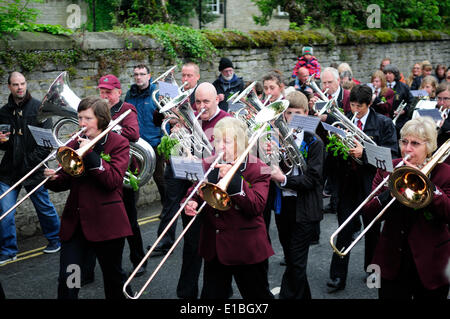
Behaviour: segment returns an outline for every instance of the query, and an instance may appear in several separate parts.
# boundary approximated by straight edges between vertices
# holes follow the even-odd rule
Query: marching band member
[[[199,253],[204,259],[204,269],[203,286],[201,298],[206,299],[229,299],[229,289],[234,278],[243,299],[274,299],[269,289],[267,268],[266,264],[269,257],[274,254],[273,250],[269,242],[262,213],[266,204],[270,179],[270,174],[262,174],[265,164],[252,155],[248,155],[234,176],[227,190],[233,203],[231,208],[225,212],[217,210],[207,204],[203,212],[199,246]],[[209,182],[215,183],[227,173],[233,163],[246,148],[248,143],[247,129],[245,124],[239,120],[231,117],[227,117],[220,120],[214,128],[214,141],[216,152],[224,151],[223,159],[225,163],[217,164],[216,168],[208,176]],[[201,191],[186,204],[185,213],[190,216],[194,216],[199,205],[203,202]],[[188,194],[192,191],[194,187],[190,187]]]
[[[448,226],[450,222],[450,166],[445,163],[436,165],[431,174],[431,180],[435,187],[432,202],[426,207],[418,210],[405,206],[396,200],[383,215],[384,225],[372,262],[380,267],[381,285],[379,291],[379,299],[447,299],[450,279],[444,273],[450,259],[450,232]],[[411,157],[406,161],[406,165],[420,169],[426,164],[433,152],[437,147],[435,122],[427,117],[418,117],[407,122],[403,127],[400,133],[400,148],[403,159],[407,154]],[[372,200],[365,205],[363,211],[367,217],[374,217],[392,199],[390,191],[387,187],[383,187]],[[372,189],[376,188],[389,173],[379,169],[372,183]],[[401,159],[394,159],[393,166],[397,165]]]
[[[413,98],[409,88],[406,84],[400,81],[400,72],[397,66],[390,64],[384,67],[383,71],[386,77],[388,87],[392,89],[395,93],[393,105],[392,109],[393,113],[390,118],[394,118],[397,115],[396,110],[403,100],[407,105],[401,112],[399,117],[395,124],[396,124],[397,132],[398,133],[402,126],[409,120],[411,115],[409,114],[408,110],[411,104]]]
[[[449,115],[450,109],[450,82],[445,82],[445,81],[438,85],[436,92],[437,105],[436,108],[440,109],[441,113],[444,118],[441,123],[439,123],[440,127],[438,127],[438,133],[437,142],[439,148],[450,136],[450,113]],[[448,157],[446,161],[447,164],[450,164],[450,157]]]
[[[371,183],[376,172],[376,168],[368,162],[363,146],[356,141],[356,147],[349,150],[349,155],[359,159],[363,162],[360,166],[350,157],[346,160],[335,158],[337,177],[338,202],[337,217],[340,226],[370,192]],[[372,99],[372,90],[366,85],[357,85],[352,90],[350,94],[350,106],[352,112],[347,114],[347,117],[352,117],[353,113],[358,112],[354,120],[354,124],[375,142],[379,146],[387,147],[391,150],[392,158],[396,158],[398,147],[396,133],[392,120],[374,111],[370,108]],[[338,255],[333,253],[330,269],[330,279],[327,283],[330,292],[341,290],[345,288],[348,269],[349,255],[342,258]],[[347,247],[351,243],[353,234],[360,230],[360,225],[359,220],[355,220],[338,235],[336,244],[338,248]],[[377,241],[378,231],[374,228],[365,236],[365,270],[370,261],[374,247]]]
[[[85,250],[93,249],[99,261],[103,274],[105,297],[109,299],[125,299],[121,289],[127,277],[122,269],[122,255],[126,236],[133,235],[122,198],[122,188],[124,175],[128,167],[129,155],[129,140],[113,132],[109,132],[82,158],[86,168],[84,175],[78,177],[74,177],[62,171],[57,172],[47,167],[44,172],[45,177],[51,177],[46,186],[57,193],[71,189],[62,215],[60,235],[62,243],[60,262],[58,293],[58,299],[77,299],[80,286],[70,284],[69,277],[73,271],[69,266],[74,265],[82,266],[84,259]],[[85,137],[72,142],[68,146],[74,149],[81,148],[107,128],[111,118],[110,111],[106,102],[99,97],[93,96],[81,100],[78,109],[79,126],[86,127]]]
[[[263,76],[262,80],[264,91],[265,100],[262,102],[267,105],[279,99],[283,99],[284,98],[283,94],[285,86],[282,77],[281,73],[277,71],[273,71]],[[269,101],[266,99],[269,98]]]
[[[384,73],[380,70],[376,70],[371,77],[371,82],[373,86],[374,90],[373,96],[372,107],[375,111],[388,117],[390,117],[393,112],[392,108],[395,94],[393,90],[387,87],[386,80]]]
[[[322,200],[323,178],[324,146],[321,138],[312,132],[302,131],[295,134],[295,143],[303,155],[307,168],[302,174],[296,167],[293,174],[286,176],[278,166],[274,167],[271,173],[272,180],[277,181],[282,187],[281,212],[275,216],[280,242],[283,248],[286,265],[281,284],[280,299],[312,299],[306,272],[309,246],[320,231],[320,222],[323,218],[322,208],[323,204]],[[290,122],[294,114],[307,116],[308,110],[308,102],[306,97],[302,92],[295,91],[288,94],[289,106],[284,113],[286,121]]]

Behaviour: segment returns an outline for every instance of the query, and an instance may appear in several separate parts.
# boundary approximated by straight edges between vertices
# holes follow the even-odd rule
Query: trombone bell
[[[66,173],[72,176],[79,176],[83,173],[85,169],[84,164],[82,158],[76,151],[71,148],[66,146],[61,146],[58,150],[56,157],[62,168]]]
[[[389,180],[389,187],[394,197],[402,204],[410,208],[419,209],[428,206],[433,198],[433,192],[434,186],[428,177],[418,169],[406,166],[402,166],[394,171]]]
[[[205,182],[201,189],[202,189],[204,200],[211,206],[216,209],[221,211],[225,211],[231,208],[231,199],[227,192],[222,189],[215,184],[207,182]]]

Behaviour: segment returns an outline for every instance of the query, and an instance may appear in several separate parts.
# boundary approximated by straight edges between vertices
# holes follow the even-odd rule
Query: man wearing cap
[[[213,84],[217,91],[219,99],[219,108],[225,111],[228,111],[228,105],[227,101],[228,97],[235,93],[240,92],[244,89],[244,83],[242,77],[237,77],[234,72],[234,68],[232,62],[228,58],[222,57],[219,63],[219,68],[220,74]]]
[[[140,138],[137,113],[136,109],[132,104],[122,101],[120,98],[122,94],[121,84],[118,78],[111,74],[109,74],[101,77],[98,83],[99,94],[101,98],[107,100],[111,115],[112,121],[131,108],[131,112],[118,124],[122,127],[118,133],[126,138],[131,142],[135,142]],[[131,188],[123,187],[123,200],[131,227],[134,235],[126,237],[130,248],[130,259],[135,269],[144,256],[143,244],[140,229],[137,220],[136,197],[136,192]],[[82,284],[92,282],[94,277],[95,257],[92,251],[86,255],[82,280]],[[145,271],[146,264],[138,271],[137,276],[142,275]]]
[[[310,46],[305,46],[302,50],[302,56],[298,58],[298,60],[293,70],[292,74],[292,78],[297,78],[298,74],[298,70],[302,67],[306,67],[309,71],[309,75],[313,75],[314,73],[314,78],[316,79],[320,79],[321,67],[317,59],[313,54],[313,48]]]

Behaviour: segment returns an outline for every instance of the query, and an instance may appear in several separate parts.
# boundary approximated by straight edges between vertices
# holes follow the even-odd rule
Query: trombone
[[[14,189],[17,187],[24,181],[28,178],[36,171],[42,166],[45,165],[46,167],[46,162],[50,160],[56,156],[58,150],[55,150],[37,165],[29,172],[19,180],[12,186],[2,194],[0,196],[0,200],[2,199]],[[40,183],[28,193],[14,205],[8,210],[0,216],[0,221],[8,215],[12,211],[16,208],[24,201],[29,197],[49,179],[47,178],[42,182]],[[85,131],[85,128],[82,128],[62,145],[65,146],[80,136],[81,133]],[[56,169],[59,170],[60,168]]]
[[[197,213],[190,221],[186,226],[182,232],[175,241],[164,257],[139,291],[132,296],[127,292],[127,288],[130,283],[134,278],[138,270],[140,269],[150,256],[159,242],[160,242],[172,225],[178,218],[183,211],[185,207],[189,201],[198,190],[198,189],[202,187],[208,176],[222,158],[224,154],[222,151],[216,158],[207,171],[204,176],[202,180],[197,183],[197,184],[175,214],[166,227],[162,232],[148,251],[141,261],[136,267],[123,286],[123,292],[127,298],[132,299],[138,299],[156,275],[157,273],[188,230],[191,226],[206,204],[205,200],[197,211]]]
[[[342,257],[346,256],[357,243],[396,200],[408,207],[416,209],[420,209],[429,205],[433,198],[433,192],[434,186],[428,176],[436,165],[445,161],[450,154],[450,139],[448,139],[433,155],[425,166],[421,170],[408,166],[403,166],[410,156],[406,155],[402,161],[396,165],[392,174],[386,177],[358,207],[330,237],[330,243],[335,253]],[[387,181],[391,193],[393,197],[389,202],[378,214],[364,229],[354,241],[350,244],[348,248],[345,247],[340,250],[334,245],[334,239],[338,234],[363,207],[367,203],[371,200],[380,189],[384,186]]]
[[[6,191],[9,192],[22,182],[41,166],[44,165],[47,160],[56,155],[56,158],[60,165],[56,170],[57,173],[61,168],[67,173],[73,176],[80,176],[84,171],[84,165],[82,158],[86,152],[90,150],[101,138],[108,133],[132,111],[128,110],[122,114],[116,120],[112,121],[108,127],[96,137],[83,147],[77,150],[74,150],[66,145],[81,134],[86,128],[82,129],[63,145],[53,152],[37,166],[33,170],[27,174],[12,187]],[[47,177],[10,208],[0,216],[0,221],[16,208],[24,201],[43,185],[47,182],[50,177]]]
[[[265,130],[271,120],[275,119],[285,111],[289,104],[287,100],[273,102],[265,109],[258,113],[257,120],[260,123],[265,123],[258,131],[254,133],[249,142],[249,144],[242,154],[238,157],[233,165],[227,173],[217,184],[207,182],[207,177],[219,161],[223,156],[223,152],[219,155],[211,165],[203,178],[192,191],[167,226],[135,269],[125,283],[123,287],[123,292],[127,298],[134,299],[138,299],[146,288],[148,286],[173,250],[192,224],[194,220],[206,205],[207,203],[212,207],[222,211],[227,210],[231,207],[231,200],[226,190],[234,175],[239,168],[241,164],[246,158],[251,149],[255,144],[260,136]],[[127,288],[139,269],[149,257],[159,242],[181,213],[189,201],[199,188],[202,188],[204,201],[197,211],[197,213],[179,236],[157,267],[143,286],[133,297],[127,292]]]

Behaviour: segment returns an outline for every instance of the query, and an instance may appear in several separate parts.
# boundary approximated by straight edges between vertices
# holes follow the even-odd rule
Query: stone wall
[[[121,79],[124,95],[132,82],[132,68],[138,63],[145,63],[149,64],[153,74],[157,76],[174,64],[169,60],[160,46],[152,39],[144,37],[131,37],[123,38],[111,33],[87,33],[69,37],[40,34],[21,33],[15,38],[9,40],[7,45],[0,43],[0,105],[6,103],[9,92],[7,86],[7,74],[14,70],[23,71],[27,79],[29,89],[33,96],[41,100],[55,78],[64,70],[68,70],[70,75],[70,88],[81,98],[97,93],[96,86],[101,74],[114,73]],[[447,64],[450,59],[450,43],[448,35],[443,34],[441,40],[385,43],[369,43],[353,45],[335,43],[332,45],[324,43],[314,45],[314,53],[324,68],[332,63],[346,62],[352,67],[355,77],[363,82],[369,81],[371,72],[378,68],[382,58],[390,57],[393,63],[398,65],[405,77],[409,75],[412,65],[417,61],[429,60],[434,66],[439,63]],[[246,49],[232,48],[218,48],[223,56],[229,57],[234,63],[236,73],[247,81],[259,80],[268,71],[275,68],[280,70],[288,79],[302,46],[300,43],[288,46],[254,47]],[[39,231],[39,224],[31,202],[27,200],[18,210],[16,217],[19,236],[30,236]],[[218,75],[217,67],[220,55],[213,60],[201,63],[201,81],[213,81]],[[153,180],[141,189],[139,205],[146,205],[160,198]],[[30,69],[30,61],[26,65],[5,58],[4,53],[12,54],[26,59],[50,53],[48,60],[35,63],[30,71],[24,71],[25,66]],[[51,58],[58,52],[70,52],[76,56],[74,64]],[[51,197],[60,214],[68,193],[56,194],[51,193]],[[180,73],[178,68],[177,79],[180,84]]]

